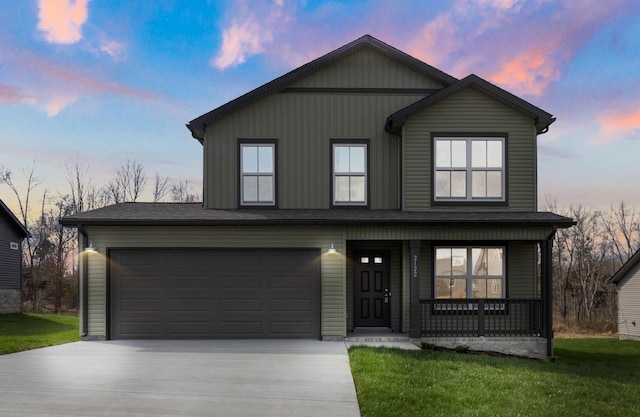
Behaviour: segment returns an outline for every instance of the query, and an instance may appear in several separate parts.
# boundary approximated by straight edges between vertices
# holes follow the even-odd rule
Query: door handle
[[[389,303],[389,299],[391,295],[391,291],[390,293],[389,289],[385,289],[384,299],[384,303],[387,304]]]

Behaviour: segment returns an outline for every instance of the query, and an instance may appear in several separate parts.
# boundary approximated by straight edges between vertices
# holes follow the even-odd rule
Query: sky
[[[127,159],[143,163],[148,182],[144,200],[151,200],[152,177],[157,173],[174,183],[188,181],[195,193],[202,187],[202,147],[184,126],[191,120],[267,82],[356,39],[367,33],[459,79],[474,73],[554,115],[558,119],[538,141],[538,174],[539,206],[554,200],[560,208],[575,205],[604,208],[622,201],[640,209],[640,0],[370,0],[336,1],[246,0],[0,0],[0,168],[10,169],[18,186],[24,191],[24,176],[33,169],[41,181],[35,193],[67,194],[67,166],[79,162],[94,186],[105,185]],[[0,199],[16,211],[17,203],[9,188],[0,184]]]

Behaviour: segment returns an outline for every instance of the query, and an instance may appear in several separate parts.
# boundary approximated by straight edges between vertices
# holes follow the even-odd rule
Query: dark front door
[[[390,327],[390,309],[391,301],[389,267],[389,252],[355,252],[353,261],[354,268],[354,327]]]

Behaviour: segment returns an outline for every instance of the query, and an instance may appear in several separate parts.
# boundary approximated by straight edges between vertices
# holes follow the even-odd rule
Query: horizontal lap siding
[[[321,336],[344,336],[346,331],[345,322],[345,313],[346,309],[344,276],[345,272],[344,252],[342,231],[326,229],[235,229],[175,227],[154,228],[134,227],[115,227],[111,228],[87,227],[86,231],[98,250],[98,253],[89,254],[88,268],[89,272],[89,336],[106,336],[106,308],[107,260],[105,252],[109,248],[158,248],[162,247],[193,248],[319,248],[321,252]],[[339,252],[335,254],[326,253],[332,241]]]
[[[553,229],[549,227],[519,228],[515,227],[511,228],[483,228],[461,227],[419,228],[415,227],[411,228],[389,227],[379,226],[381,227],[370,227],[348,228],[345,232],[345,238],[349,240],[446,240],[520,240],[527,241],[544,240],[552,233]]]
[[[618,284],[618,306],[619,333],[622,338],[627,338],[640,339],[640,262],[635,267],[630,270],[625,280]]]
[[[2,217],[0,217],[0,289],[21,289],[21,243],[22,239],[15,231],[15,229]],[[11,243],[18,243],[18,250],[11,249]]]
[[[499,210],[535,211],[537,207],[536,170],[536,140],[533,120],[529,117],[473,88],[467,88],[409,118],[405,125],[403,135],[404,142],[403,157],[406,163],[403,174],[404,192],[404,209],[412,211],[437,210],[451,210],[451,207],[443,208],[431,207],[431,186],[432,182],[431,155],[431,134],[447,132],[462,133],[507,133],[507,185],[508,207],[498,207]],[[461,206],[455,206],[456,210],[483,211],[495,211],[496,207]]]
[[[536,286],[537,278],[537,246],[532,243],[522,243],[510,242],[508,248],[508,265],[507,286],[509,298],[534,298],[537,294],[537,290]]]

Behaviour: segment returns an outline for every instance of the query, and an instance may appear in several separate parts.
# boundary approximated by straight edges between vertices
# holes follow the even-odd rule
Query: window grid
[[[247,143],[240,145],[241,165],[241,201],[242,205],[275,205],[275,144],[261,144]]]
[[[434,297],[439,299],[478,298],[504,298],[506,289],[505,287],[506,277],[504,256],[505,252],[504,247],[490,247],[436,247],[434,251],[435,262],[434,271]]]
[[[333,144],[333,204],[338,205],[367,205],[367,144]]]
[[[435,137],[434,142],[434,201],[505,201],[505,139],[501,137]]]

